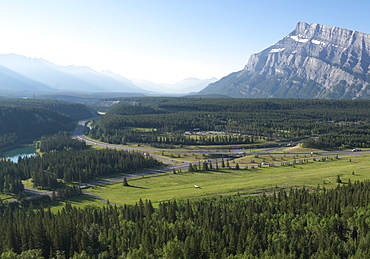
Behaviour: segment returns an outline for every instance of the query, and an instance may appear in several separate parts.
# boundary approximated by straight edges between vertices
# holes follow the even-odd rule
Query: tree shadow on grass
[[[135,188],[142,189],[149,189],[145,187],[136,186],[132,185],[127,185],[129,186],[124,186],[127,187]]]

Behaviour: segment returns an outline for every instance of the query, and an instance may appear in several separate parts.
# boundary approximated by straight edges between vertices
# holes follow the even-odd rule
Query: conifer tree
[[[124,177],[123,184],[123,186],[129,186],[129,184],[126,177]]]
[[[340,175],[337,175],[336,182],[338,183],[342,183],[342,180],[340,179]]]
[[[189,172],[193,172],[194,168],[193,170],[193,166],[190,162],[189,164],[188,169]]]

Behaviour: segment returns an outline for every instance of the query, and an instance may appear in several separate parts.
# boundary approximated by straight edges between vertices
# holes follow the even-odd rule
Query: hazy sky
[[[0,54],[13,53],[35,58],[42,58],[59,65],[88,66],[98,71],[109,70],[131,79],[136,78],[145,79],[158,83],[179,81],[184,78],[193,77],[204,79],[214,77],[220,78],[243,68],[251,54],[258,52],[275,43],[294,29],[297,22],[317,23],[370,33],[370,0],[351,1],[333,0],[290,1],[222,0],[58,0],[0,0]]]

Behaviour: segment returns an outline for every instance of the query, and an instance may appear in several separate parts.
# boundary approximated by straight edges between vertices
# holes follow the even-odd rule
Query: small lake
[[[35,146],[22,146],[24,147],[19,147],[9,150],[5,151],[0,153],[0,158],[7,158],[14,162],[18,162],[18,157],[28,157],[37,155],[35,152]]]

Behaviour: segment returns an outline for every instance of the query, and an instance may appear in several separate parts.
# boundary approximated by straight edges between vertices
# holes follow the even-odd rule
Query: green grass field
[[[121,182],[103,186],[91,187],[88,191],[97,195],[104,199],[116,204],[133,204],[140,199],[150,199],[155,205],[164,200],[189,198],[213,195],[230,195],[234,194],[249,195],[260,194],[264,192],[270,192],[278,188],[289,188],[292,186],[305,186],[316,188],[318,184],[327,188],[332,188],[337,186],[336,179],[339,174],[344,185],[350,179],[353,181],[370,179],[370,170],[369,155],[360,155],[356,156],[343,157],[339,159],[330,159],[326,161],[313,161],[303,164],[298,163],[293,166],[285,166],[267,167],[245,170],[226,170],[192,173],[185,172],[176,174],[170,173],[153,175],[129,180],[130,187],[124,187]],[[199,186],[202,188],[194,188],[194,184]]]
[[[17,199],[15,195],[11,195],[5,194],[0,193],[0,201],[5,202],[12,201]]]
[[[101,207],[106,205],[102,202],[88,195],[83,195],[79,196],[73,197],[66,199],[62,201],[55,201],[48,203],[43,204],[43,208],[46,209],[50,208],[52,212],[56,213],[64,207],[66,203],[68,203],[75,207],[79,207],[81,208],[87,206],[99,206]],[[34,206],[35,210],[39,208],[39,206]]]
[[[35,189],[41,192],[48,192],[52,190],[48,190],[40,188],[36,188],[33,186],[33,182],[32,179],[28,179],[26,180],[22,180],[22,184],[23,184],[25,188]]]

